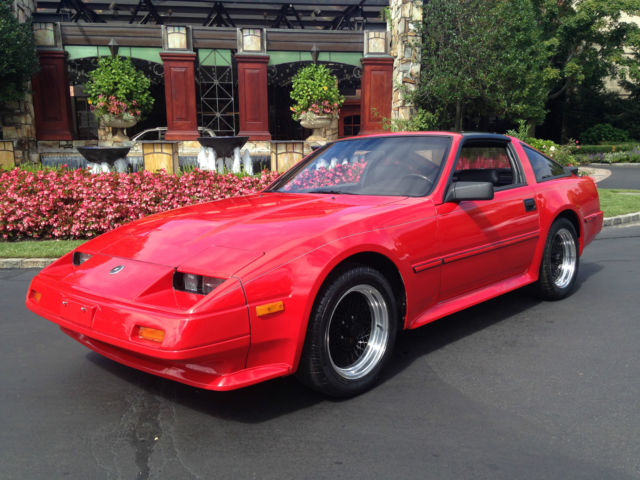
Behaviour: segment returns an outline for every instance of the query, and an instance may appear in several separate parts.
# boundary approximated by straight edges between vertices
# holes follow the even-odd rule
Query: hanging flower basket
[[[290,107],[293,119],[299,121],[303,127],[313,129],[313,133],[306,141],[326,143],[322,129],[329,127],[334,119],[338,116],[339,109],[345,99],[339,92],[337,79],[325,65],[317,64],[311,64],[299,69],[292,79],[292,89],[289,97],[296,103]]]
[[[123,129],[132,127],[151,111],[154,101],[150,94],[150,80],[140,71],[136,69],[128,58],[116,56],[110,57],[104,57],[100,58],[97,69],[89,73],[90,81],[85,85],[90,97],[88,101],[91,109],[102,125],[116,129],[115,135],[111,138],[115,142],[124,142],[129,140]]]

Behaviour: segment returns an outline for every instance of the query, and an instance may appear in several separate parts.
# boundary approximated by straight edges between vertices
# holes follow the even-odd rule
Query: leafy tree
[[[640,46],[639,27],[623,15],[640,15],[640,2],[634,0],[532,0],[543,32],[544,43],[552,55],[545,75],[551,87],[548,92],[549,107],[553,110],[554,115],[562,115],[561,129],[563,137],[567,138],[567,106],[573,97],[580,96],[586,98],[603,92],[606,78],[618,79],[624,82],[640,83],[639,63],[637,53]],[[628,55],[628,49],[635,49],[636,55]]]
[[[512,120],[526,120],[530,124],[543,122],[546,113],[545,108],[549,71],[548,62],[550,54],[548,47],[541,40],[541,31],[537,23],[537,17],[530,0],[519,0],[503,1],[497,0],[487,13],[496,22],[491,37],[491,44],[485,61],[488,67],[486,71],[490,89],[487,107],[492,108],[497,115]]]
[[[545,69],[549,57],[548,46],[540,41],[541,32],[530,0],[432,0],[424,4],[423,22],[422,69],[421,80],[414,99],[416,105],[437,115],[439,119],[439,127],[461,130],[464,124],[478,118],[492,114],[511,120],[523,119],[539,123],[544,117],[548,73]]]
[[[30,22],[20,24],[14,15],[11,8],[11,2],[7,0],[0,0],[0,104],[22,99],[26,90],[26,84],[38,70],[38,62],[32,30]]]

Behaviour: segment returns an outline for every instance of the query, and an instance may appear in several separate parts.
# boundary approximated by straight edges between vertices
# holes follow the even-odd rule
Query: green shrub
[[[617,151],[600,152],[592,153],[586,153],[576,156],[578,161],[582,164],[595,163],[640,163],[640,146],[636,146],[632,150],[619,152]]]
[[[506,135],[511,136],[517,138],[522,141],[526,141],[533,137],[529,137],[529,126],[527,120],[518,120],[518,124],[517,129],[511,129],[507,130]]]
[[[636,142],[629,142],[627,143],[610,144],[590,145],[576,145],[571,148],[572,153],[577,154],[593,154],[598,153],[619,152],[630,151],[636,148],[640,148],[640,143]]]
[[[577,161],[574,157],[571,152],[573,141],[570,141],[569,144],[563,145],[557,144],[551,140],[547,140],[534,138],[527,138],[525,142],[564,166],[572,166],[577,164]]]
[[[336,115],[345,98],[339,92],[337,77],[333,75],[327,66],[320,64],[310,64],[299,69],[292,79],[292,88],[290,94],[290,98],[296,103],[290,107],[293,119],[297,121],[303,115],[310,113],[318,115],[323,114],[329,114]]]
[[[438,115],[421,108],[410,118],[405,120],[396,119],[392,120],[385,118],[383,120],[383,128],[392,132],[407,131],[427,131],[437,129]]]
[[[624,130],[614,127],[608,123],[597,124],[584,131],[580,136],[580,140],[585,144],[598,144],[606,142],[609,143],[616,143],[628,141],[629,137],[628,133]]]
[[[22,99],[26,91],[26,84],[38,70],[38,62],[31,24],[30,22],[20,24],[11,10],[11,2],[6,0],[0,0],[0,104]]]
[[[102,57],[98,60],[98,68],[89,73],[90,81],[86,84],[86,89],[89,95],[89,102],[92,110],[97,118],[110,115],[119,115],[128,116],[140,121],[153,108],[154,100],[150,93],[150,80],[140,71],[136,69],[129,58],[117,56]]]

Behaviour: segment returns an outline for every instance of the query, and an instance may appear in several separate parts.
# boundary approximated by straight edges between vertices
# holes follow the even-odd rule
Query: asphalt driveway
[[[599,188],[639,189],[640,189],[640,164],[626,164],[622,165],[614,164],[612,165],[602,166],[598,165],[598,168],[605,168],[611,172],[611,175],[597,184]]]
[[[135,371],[94,354],[64,335],[52,324],[26,311],[22,302],[33,270],[0,270],[0,382],[0,464],[1,479],[264,479],[314,478],[377,479],[640,479],[640,298],[638,294],[640,227],[607,228],[582,257],[578,289],[573,296],[559,302],[540,302],[521,290],[403,335],[381,385],[365,395],[346,401],[331,401],[309,391],[289,377],[235,392],[221,393],[203,391]]]

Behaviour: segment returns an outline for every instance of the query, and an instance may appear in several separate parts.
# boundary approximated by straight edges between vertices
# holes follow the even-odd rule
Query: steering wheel
[[[410,179],[414,178],[422,180],[426,182],[432,183],[433,181],[432,179],[424,175],[416,173],[405,174],[401,179],[401,180]]]
[[[426,176],[421,174],[415,173],[412,173],[402,176],[399,183],[401,185],[408,181],[416,179],[420,180],[425,183],[431,185],[433,182],[433,180]],[[418,192],[415,184],[410,184],[405,193],[407,195],[424,193],[423,188],[422,188]]]

